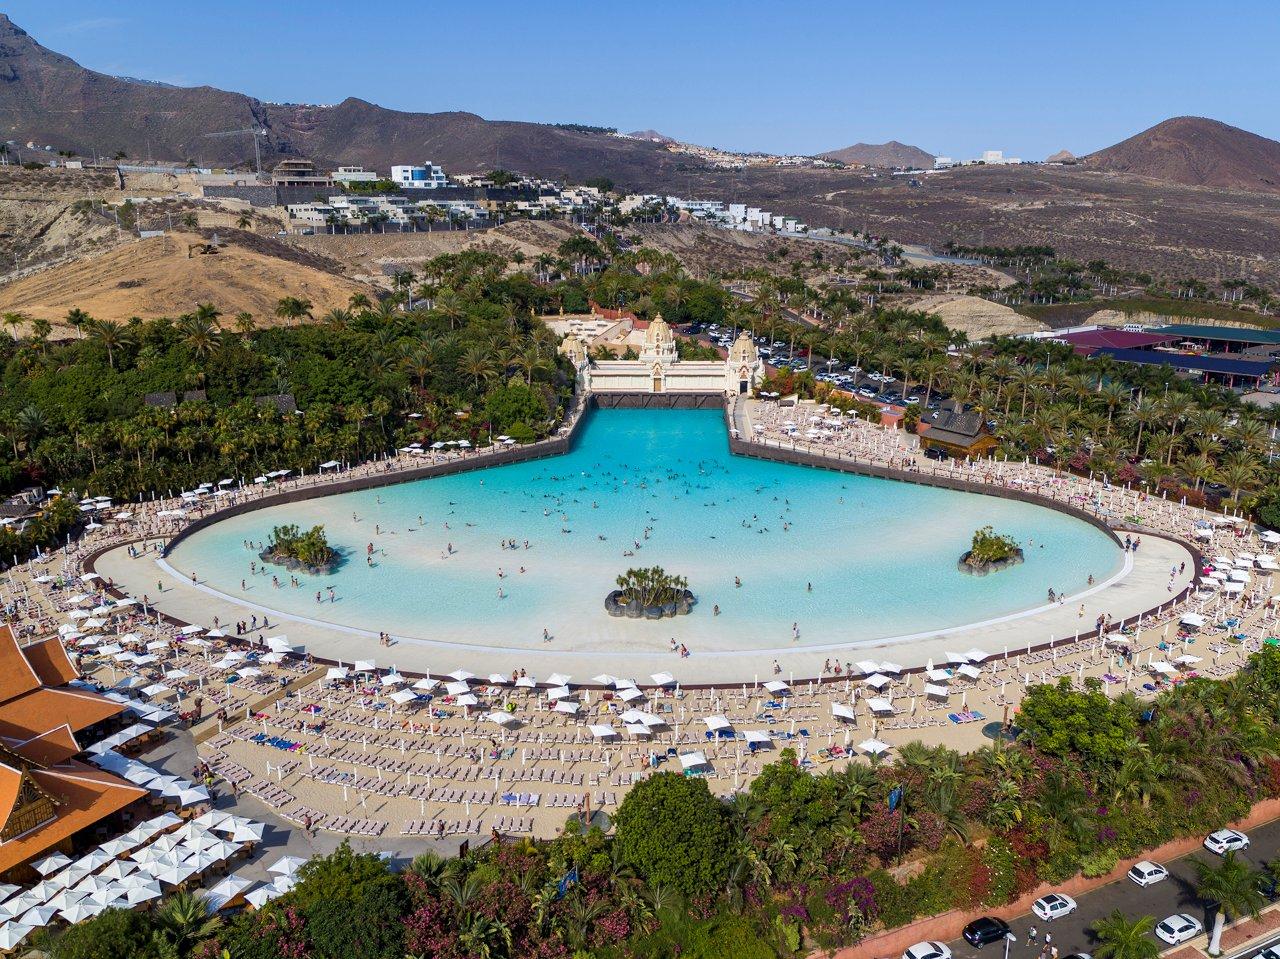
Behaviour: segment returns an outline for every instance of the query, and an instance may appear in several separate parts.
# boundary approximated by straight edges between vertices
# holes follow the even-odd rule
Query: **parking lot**
[[[1009,922],[1016,941],[1010,945],[1010,959],[1028,959],[1038,955],[1049,933],[1062,959],[1075,954],[1092,954],[1097,943],[1090,926],[1118,909],[1129,917],[1151,915],[1158,922],[1172,915],[1186,912],[1208,929],[1212,926],[1202,901],[1195,895],[1196,877],[1192,860],[1197,858],[1216,863],[1218,858],[1202,848],[1183,858],[1162,863],[1169,871],[1169,878],[1143,888],[1126,878],[1079,897],[1077,910],[1066,917],[1048,922],[1027,914]],[[1249,831],[1250,847],[1236,857],[1259,869],[1280,854],[1280,824],[1280,820]],[[976,959],[980,955],[994,957],[1003,953],[1003,944],[995,943],[978,950],[960,938],[948,944],[955,959]],[[1033,925],[1038,928],[1038,941],[1028,942],[1028,930]],[[1262,949],[1259,945],[1243,951],[1246,959]],[[1173,948],[1161,942],[1161,949]]]

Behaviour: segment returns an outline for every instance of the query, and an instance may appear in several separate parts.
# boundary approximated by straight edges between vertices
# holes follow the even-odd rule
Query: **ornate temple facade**
[[[678,357],[675,337],[669,325],[658,314],[645,332],[644,344],[636,360],[591,360],[584,341],[573,337],[567,338],[562,348],[577,369],[581,388],[584,392],[599,393],[694,394],[747,394],[764,379],[764,365],[750,336],[744,331],[730,349],[728,357],[720,361],[682,360]]]

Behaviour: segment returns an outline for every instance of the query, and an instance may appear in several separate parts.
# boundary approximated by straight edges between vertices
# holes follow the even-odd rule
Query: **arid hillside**
[[[228,319],[239,311],[249,311],[260,326],[278,323],[273,311],[280,297],[293,296],[311,300],[315,316],[336,307],[345,307],[352,292],[370,292],[370,288],[324,268],[321,259],[260,238],[224,236],[217,254],[203,254],[192,248],[209,243],[207,234],[176,232],[170,235],[131,242],[107,252],[48,269],[0,287],[0,312],[18,311],[54,322],[56,328],[69,309],[79,308],[98,318],[125,322],[134,315],[147,319],[190,312],[197,302],[213,302]]]

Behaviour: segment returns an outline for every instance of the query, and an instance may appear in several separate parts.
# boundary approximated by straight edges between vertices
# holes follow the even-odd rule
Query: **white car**
[[[1214,832],[1207,836],[1203,844],[1206,849],[1218,855],[1223,856],[1228,852],[1245,850],[1249,847],[1250,841],[1246,834],[1233,829],[1225,828]]]
[[[1157,937],[1168,944],[1175,945],[1185,942],[1198,936],[1203,932],[1202,924],[1192,916],[1185,914],[1177,914],[1168,917],[1154,927],[1154,931]]]
[[[1135,864],[1127,873],[1128,878],[1140,886],[1147,886],[1162,881],[1168,877],[1168,870],[1160,864],[1144,860]]]
[[[1051,921],[1073,913],[1077,908],[1077,903],[1073,898],[1065,894],[1051,893],[1035,901],[1033,905],[1033,912],[1039,918],[1045,921]]]
[[[911,946],[902,954],[902,959],[952,959],[952,954],[950,950],[945,944],[934,941],[922,941]]]

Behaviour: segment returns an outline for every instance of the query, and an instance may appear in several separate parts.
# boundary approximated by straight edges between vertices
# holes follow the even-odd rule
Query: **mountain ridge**
[[[658,143],[573,131],[522,121],[488,120],[464,111],[425,113],[395,111],[352,96],[333,106],[269,103],[247,95],[209,86],[179,87],[126,80],[85,68],[71,58],[45,48],[6,15],[0,13],[0,138],[53,144],[85,155],[148,154],[180,162],[190,160],[216,165],[245,164],[254,156],[250,137],[209,136],[235,130],[262,129],[268,133],[261,144],[264,162],[302,155],[323,164],[356,163],[385,170],[395,163],[432,161],[459,173],[504,167],[538,175],[576,179],[607,173],[621,184],[675,168],[675,159]]]
[[[857,143],[848,147],[819,154],[821,158],[834,160],[844,163],[875,167],[907,167],[930,168],[934,162],[934,155],[918,147],[893,140],[880,144]]]

